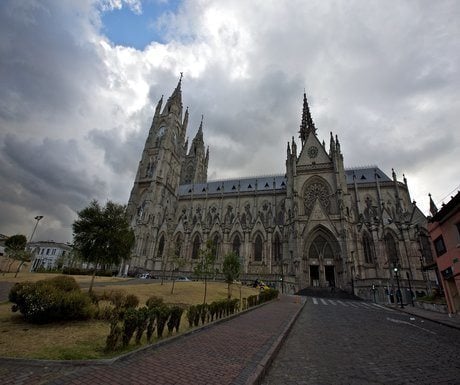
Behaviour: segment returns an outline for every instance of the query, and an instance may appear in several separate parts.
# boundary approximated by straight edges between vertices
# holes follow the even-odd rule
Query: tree
[[[199,263],[195,266],[194,271],[198,277],[203,278],[205,286],[204,297],[203,303],[206,303],[207,289],[207,281],[208,277],[214,273],[214,266],[216,259],[216,255],[212,240],[208,240],[206,243],[205,249],[200,250],[200,259]]]
[[[172,273],[177,269],[180,273],[180,270],[184,267],[186,263],[185,258],[175,254],[172,258],[171,261],[171,277],[172,281],[171,294],[173,294],[175,285],[176,277],[177,276]]]
[[[78,212],[78,219],[73,223],[74,241],[74,247],[79,253],[83,261],[94,264],[94,270],[89,290],[91,293],[93,286],[95,274],[98,266],[118,264],[129,255],[131,249],[134,244],[134,232],[130,227],[126,215],[126,207],[108,200],[105,207],[101,207],[97,201],[93,200],[89,206]]]
[[[223,273],[225,277],[225,281],[228,285],[228,298],[232,297],[231,296],[230,290],[230,286],[234,281],[234,280],[238,279],[240,272],[240,261],[238,256],[233,252],[229,252],[225,257],[223,263]]]
[[[9,237],[5,242],[5,251],[8,257],[14,261],[19,261],[20,263],[16,271],[15,278],[17,276],[22,266],[25,262],[29,262],[31,259],[31,254],[25,250],[27,242],[26,236],[19,234]]]

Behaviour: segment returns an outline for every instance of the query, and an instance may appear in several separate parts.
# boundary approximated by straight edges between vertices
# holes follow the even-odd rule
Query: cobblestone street
[[[460,331],[408,314],[367,302],[344,300],[333,300],[307,297],[306,304],[263,381],[263,385],[338,384],[458,384],[460,379]]]

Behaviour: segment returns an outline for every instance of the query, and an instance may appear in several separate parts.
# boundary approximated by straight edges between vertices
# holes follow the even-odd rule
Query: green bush
[[[55,287],[56,289],[67,292],[73,291],[80,290],[80,288],[78,284],[74,278],[68,276],[60,275],[55,277],[47,279],[46,282]]]
[[[148,317],[148,321],[146,333],[147,340],[150,344],[156,325],[156,313],[154,310],[154,309],[149,308]]]
[[[164,303],[162,298],[160,297],[154,296],[150,296],[146,302],[146,306],[149,308],[154,308],[160,306],[162,306]]]
[[[259,303],[261,303],[269,301],[277,298],[279,293],[279,291],[275,289],[269,288],[270,289],[265,289],[259,293]]]
[[[130,341],[136,330],[137,326],[138,318],[138,314],[137,309],[129,308],[125,311],[123,319],[122,336],[122,343],[123,347],[128,346]]]
[[[178,331],[180,326],[181,318],[183,313],[183,309],[181,307],[177,306],[173,306],[170,310],[170,317],[167,323],[168,333],[170,334],[172,333],[175,328],[177,333]]]
[[[254,306],[258,304],[259,296],[257,295],[252,295],[247,297],[247,307],[249,308]]]
[[[67,320],[78,320],[87,319],[94,315],[94,308],[89,296],[78,289],[71,289],[75,286],[69,280],[63,280],[59,277],[49,279],[35,282],[16,283],[12,288],[9,294],[9,300],[14,304],[12,310],[21,312],[27,322],[42,324],[56,321]]]
[[[122,329],[119,325],[118,323],[118,319],[113,318],[111,322],[110,328],[110,332],[106,339],[106,343],[105,350],[107,352],[112,352],[116,350],[118,346],[122,333]]]
[[[143,334],[147,327],[149,320],[149,316],[150,310],[146,307],[142,307],[144,308],[137,309],[137,323],[135,339],[136,344],[140,344],[141,339]]]
[[[169,307],[165,305],[158,307],[156,309],[157,333],[157,337],[162,339],[164,329],[165,327],[171,311]]]
[[[197,310],[195,305],[191,305],[188,309],[187,314],[187,318],[189,325],[190,329],[191,328],[194,326],[194,322],[196,315]]]

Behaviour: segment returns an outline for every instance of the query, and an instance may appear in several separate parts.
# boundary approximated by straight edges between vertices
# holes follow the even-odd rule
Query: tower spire
[[[299,131],[302,144],[302,146],[304,145],[310,133],[316,134],[316,129],[310,113],[308,102],[305,91],[304,90],[303,102],[302,121],[301,119],[300,131]]]
[[[429,195],[430,201],[430,212],[432,215],[433,217],[438,211],[438,209],[434,202],[432,198],[431,193],[427,194]]]
[[[170,97],[168,99],[165,106],[163,111],[162,114],[168,114],[172,112],[174,112],[182,121],[182,102],[181,83],[183,75],[182,71],[177,85]]]

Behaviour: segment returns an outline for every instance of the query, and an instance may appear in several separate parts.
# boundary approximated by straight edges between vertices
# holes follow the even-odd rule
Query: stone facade
[[[293,283],[292,290],[314,286],[333,286],[354,291],[361,296],[375,296],[384,301],[394,288],[393,266],[398,265],[403,288],[411,283],[413,290],[426,291],[430,281],[421,268],[425,258],[431,259],[426,218],[411,200],[406,178],[399,182],[394,171],[391,178],[376,166],[346,169],[338,137],[331,134],[328,148],[318,139],[305,94],[303,101],[299,149],[294,138],[287,144],[286,174],[207,182],[209,151],[205,149],[203,137],[203,121],[189,149],[185,137],[188,119],[188,110],[183,114],[181,96],[181,80],[178,85],[162,110],[162,100],[158,103],[136,176],[128,205],[128,213],[136,235],[136,243],[130,264],[131,269],[156,270],[169,269],[168,263],[175,254],[185,260],[184,271],[192,271],[199,258],[199,251],[208,240],[212,240],[217,257],[216,269],[220,269],[224,255],[232,250],[239,254],[245,276],[263,278],[274,282],[282,277]]]

